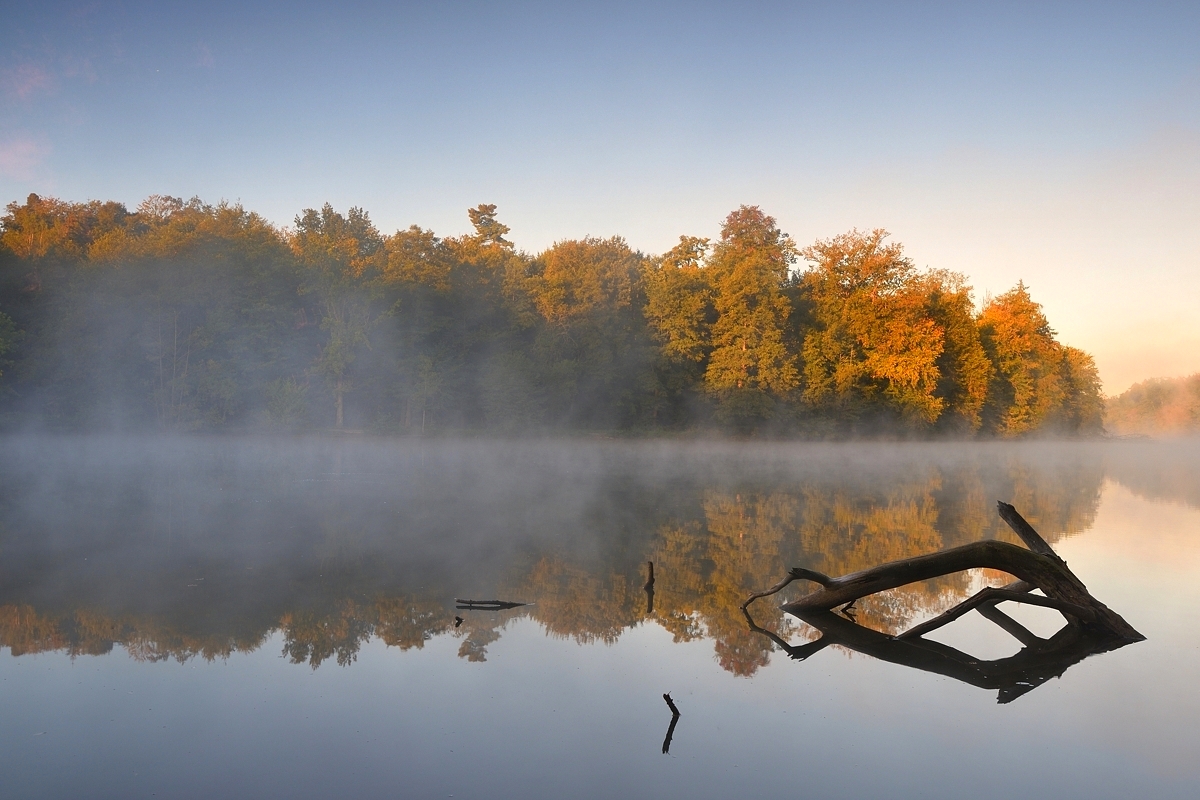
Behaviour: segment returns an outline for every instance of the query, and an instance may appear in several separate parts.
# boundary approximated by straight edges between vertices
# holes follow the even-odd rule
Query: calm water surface
[[[524,443],[12,438],[0,442],[0,750],[0,795],[15,797],[736,797],[1200,797],[1200,445],[1128,442],[1043,445],[788,445],[579,442]],[[835,575],[982,539],[1016,540],[995,514],[996,499],[1014,503],[1099,598],[1147,636],[1147,641],[1086,658],[1005,703],[998,692],[833,646],[797,662],[746,623],[739,604],[798,565]],[[1007,576],[977,571],[904,587],[860,603],[856,623],[893,635]],[[930,637],[983,660],[1018,655],[1022,646],[974,612]],[[753,606],[756,622],[798,645],[821,634],[777,610],[799,587]],[[1054,611],[1008,603],[1002,607],[1041,637],[1051,636],[1064,620]],[[526,603],[502,610],[456,608],[455,598]],[[681,711],[666,754],[667,691]],[[649,561],[656,567],[653,596],[644,590]]]

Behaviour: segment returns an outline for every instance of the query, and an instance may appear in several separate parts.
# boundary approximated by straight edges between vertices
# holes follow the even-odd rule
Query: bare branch
[[[994,605],[982,604],[977,609],[979,614],[995,624],[1015,638],[1025,647],[1034,646],[1045,641],[1006,614]]]
[[[1087,621],[1094,621],[1096,616],[1093,610],[1052,598],[993,587],[988,587],[936,617],[901,634],[896,638],[907,639],[920,637],[946,625],[979,606],[986,604],[994,606],[998,602],[1009,601],[1051,608]]]
[[[808,580],[828,587],[833,580],[821,573],[806,569],[797,567],[791,569],[788,576],[772,587],[762,592],[752,594],[740,607],[743,613],[754,600],[775,594],[796,580]]]
[[[1002,501],[997,501],[998,514],[1021,539],[1029,549],[1036,553],[1056,557],[1058,556],[1053,549],[1023,517],[1016,511],[1015,507]]]

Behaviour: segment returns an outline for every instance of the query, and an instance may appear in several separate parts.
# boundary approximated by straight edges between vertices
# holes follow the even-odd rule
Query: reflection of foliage
[[[746,495],[711,492],[705,498],[703,506],[709,533],[706,557],[713,565],[707,592],[698,598],[709,635],[718,640],[717,655],[722,667],[738,675],[750,675],[766,663],[769,643],[756,636],[749,636],[739,606],[764,571],[784,569],[781,556],[781,546],[787,532],[795,529],[797,505],[794,497],[782,494]]]
[[[377,625],[374,632],[389,646],[398,646],[402,651],[412,648],[421,649],[433,635],[442,633],[449,629],[448,616],[442,606],[431,603],[421,603],[412,598],[383,598],[376,602]]]
[[[500,638],[500,630],[478,626],[471,629],[460,646],[458,654],[460,658],[466,658],[469,662],[486,662],[486,647]]]
[[[505,629],[510,621],[525,615],[528,609],[524,608],[510,609],[482,613],[476,612],[467,613],[461,627],[454,629],[453,633],[463,638],[458,651],[458,656],[472,662],[485,662],[487,658],[487,647],[500,638],[501,631]]]
[[[359,647],[370,638],[373,628],[363,609],[348,601],[341,604],[340,613],[323,616],[303,612],[285,615],[281,623],[285,638],[283,653],[295,664],[309,663],[315,670],[325,659],[335,656],[339,666],[345,666],[356,660]]]
[[[299,596],[267,596],[240,563],[235,569],[256,601],[223,603],[215,594],[189,587],[151,613],[130,613],[76,601],[51,610],[24,605],[16,591],[1,594],[0,643],[18,654],[60,650],[74,654],[105,653],[120,645],[139,660],[218,658],[257,648],[278,630],[290,661],[318,666],[330,659],[347,666],[372,635],[406,651],[445,633],[461,638],[460,656],[482,662],[510,620],[529,615],[550,634],[583,642],[615,642],[627,628],[654,621],[679,642],[711,637],[719,664],[736,675],[752,675],[770,659],[771,642],[748,632],[738,606],[769,577],[798,565],[837,575],[971,541],[1012,537],[991,509],[996,498],[1011,499],[1050,542],[1090,526],[1106,468],[1096,450],[1034,450],[998,445],[983,454],[927,450],[871,451],[874,460],[835,465],[815,450],[811,462],[794,459],[775,469],[723,467],[715,473],[677,472],[665,484],[642,466],[587,477],[597,494],[583,509],[595,536],[568,536],[496,560],[478,583],[496,596],[534,604],[495,614],[465,613],[463,626],[454,629],[448,601],[463,576],[399,568],[409,551],[396,544],[397,519],[416,526],[446,513],[444,504],[478,503],[496,520],[475,520],[490,535],[512,521],[509,496],[466,497],[451,481],[396,482],[346,460],[321,465],[323,480],[290,481],[275,470],[260,483],[240,482],[215,469],[220,491],[243,525],[254,521],[264,488],[287,493],[291,527],[275,509],[264,517],[273,527],[298,529],[289,543],[320,562],[323,580]],[[860,623],[889,633],[963,597],[971,577],[959,574],[905,587],[865,600],[857,608]],[[537,531],[561,530],[563,518],[525,504],[519,504],[522,522]],[[173,495],[172,504],[197,525],[213,525],[212,507]],[[654,611],[648,613],[642,586],[648,559],[656,564]],[[786,634],[790,627],[777,609],[761,608],[759,623]],[[174,528],[180,546],[199,534]],[[374,504],[382,490],[393,505]],[[397,517],[392,509],[402,505],[410,516]],[[164,586],[180,582],[150,575]],[[210,571],[208,586],[223,577]],[[226,574],[225,586],[239,586]]]
[[[309,611],[285,615],[279,624],[285,636],[284,653],[294,664],[308,663],[315,669],[326,659],[334,656],[341,667],[355,662],[360,646],[376,634],[387,644],[406,650],[414,647],[419,649],[435,634],[443,632],[449,628],[446,612],[440,606],[407,597],[379,598],[374,604],[359,604],[349,600],[341,602],[329,612],[322,614]]]
[[[610,575],[605,578],[556,558],[544,558],[538,561],[517,592],[527,591],[539,598],[531,613],[551,634],[572,638],[581,643],[600,641],[609,644],[614,643],[624,629],[636,622],[637,616],[632,606],[633,597],[623,575]]]
[[[160,620],[124,616],[110,617],[96,611],[82,609],[62,616],[40,614],[28,605],[0,605],[0,645],[8,646],[13,656],[60,650],[72,656],[107,654],[119,643],[135,660],[152,662],[174,659],[182,663],[194,657],[209,661],[227,657],[236,651],[249,652],[257,649],[269,635],[269,631],[243,636],[207,636],[183,633],[168,626]]]
[[[707,571],[703,562],[702,538],[699,521],[690,521],[682,525],[665,524],[658,532],[659,544],[650,555],[660,573],[666,577],[656,585],[657,622],[672,634],[675,642],[685,642],[701,638],[704,634],[703,622],[693,600],[706,594],[708,582]]]
[[[858,484],[813,478],[777,491],[707,490],[690,518],[673,517],[659,528],[645,557],[657,565],[654,620],[678,641],[712,637],[720,665],[737,675],[752,675],[767,662],[771,646],[765,638],[749,635],[738,607],[748,594],[761,586],[762,576],[801,563],[836,576],[975,539],[1000,536],[991,505],[993,494],[1018,497],[1052,537],[1089,526],[1098,498],[1101,473],[1077,463],[1057,465],[1051,460],[1048,468],[1034,469],[1019,461],[997,467],[990,462],[944,471],[933,467],[874,476],[875,481]],[[643,562],[639,558],[623,569],[589,567],[557,557],[539,559],[513,588],[515,594],[538,600],[530,612],[551,634],[611,642],[641,618],[641,593],[631,591]],[[864,600],[858,608],[860,622],[884,632],[896,631],[965,595],[970,576],[953,575],[901,588]],[[778,630],[788,626],[777,608],[759,612]]]
[[[13,656],[69,648],[69,642],[57,620],[38,614],[33,608],[26,606],[9,605],[0,607],[0,642],[9,647]]]
[[[1107,473],[1136,495],[1157,502],[1167,501],[1186,504],[1194,508],[1200,508],[1200,482],[1196,479],[1200,468],[1200,448],[1196,447],[1194,441],[1183,440],[1172,445],[1154,442],[1126,443],[1121,446],[1120,458],[1113,458],[1108,465]]]

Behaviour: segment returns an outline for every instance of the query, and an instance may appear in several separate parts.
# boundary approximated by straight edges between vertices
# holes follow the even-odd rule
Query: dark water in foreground
[[[1018,445],[798,445],[160,440],[42,439],[0,440],[0,650],[0,792],[5,797],[690,797],[1197,797],[1200,790],[1200,447],[1193,443]],[[832,646],[798,662],[749,627],[737,606],[799,565],[835,575],[990,537],[1016,541],[994,512],[996,499],[1013,502],[1095,594],[1149,639],[1089,658],[1004,704],[993,691]],[[859,604],[857,623],[894,635],[1006,576],[978,571],[905,587]],[[931,637],[985,660],[1016,655],[1021,645],[974,612]],[[798,644],[819,634],[775,607],[794,593],[754,605],[756,622]],[[1008,603],[1001,607],[1042,637],[1063,623],[1057,612]],[[455,597],[529,603],[509,610],[456,610]],[[670,692],[681,713],[667,755],[661,751],[671,716],[662,693]],[[648,560],[656,566],[653,598],[644,591]]]

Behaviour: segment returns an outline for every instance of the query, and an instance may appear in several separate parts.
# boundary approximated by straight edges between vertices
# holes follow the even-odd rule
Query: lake
[[[1010,444],[841,444],[576,441],[506,442],[433,440],[36,437],[0,439],[0,785],[10,797],[389,797],[470,798],[819,796],[825,798],[1198,797],[1200,787],[1200,449],[1195,442],[1138,441]],[[1000,689],[879,659],[837,643],[793,660],[776,640],[798,647],[823,635],[778,606],[817,587],[800,582],[753,604],[754,631],[739,607],[798,566],[835,576],[984,539],[1020,542],[995,512],[997,500],[1013,503],[1097,597],[1147,638],[1108,652],[1081,653]],[[906,586],[859,601],[843,620],[890,637],[1011,576],[974,569]],[[974,611],[928,637],[983,662],[1022,656],[1023,644]],[[1065,624],[1054,610],[1006,601],[1000,607],[1042,642]]]

